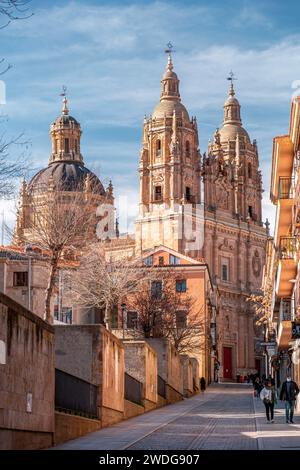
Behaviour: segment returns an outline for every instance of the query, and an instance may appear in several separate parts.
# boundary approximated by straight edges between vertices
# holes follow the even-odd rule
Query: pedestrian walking
[[[259,377],[256,377],[256,378],[253,385],[254,389],[254,396],[257,398],[259,398],[263,387],[262,385]]]
[[[206,389],[206,381],[204,377],[201,377],[200,382],[200,388],[203,393]]]
[[[276,395],[275,388],[270,380],[268,380],[263,388],[260,393],[260,397],[263,402],[265,406],[266,412],[267,422],[270,423],[274,423],[274,408],[276,400]]]
[[[297,396],[299,392],[299,389],[297,383],[292,380],[290,374],[288,374],[285,382],[283,382],[280,394],[280,400],[285,401],[285,405],[286,421],[287,424],[294,424],[293,420],[295,404]]]

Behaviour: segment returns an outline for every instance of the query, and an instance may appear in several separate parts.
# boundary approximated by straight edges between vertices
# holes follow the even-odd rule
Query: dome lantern
[[[81,130],[79,122],[76,119],[69,115],[68,101],[64,92],[63,104],[61,113],[50,127],[50,133],[52,144],[52,152],[50,158],[49,163],[54,163],[64,161],[75,162],[83,164],[83,159],[80,150],[80,146]]]

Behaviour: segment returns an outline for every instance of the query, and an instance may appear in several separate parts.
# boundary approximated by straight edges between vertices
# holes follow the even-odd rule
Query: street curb
[[[257,415],[256,402],[254,396],[252,396],[253,407],[255,419],[255,425],[257,436],[258,451],[259,450],[264,450],[264,446],[263,439],[262,434],[261,436],[262,430],[261,425],[260,425],[258,416]]]

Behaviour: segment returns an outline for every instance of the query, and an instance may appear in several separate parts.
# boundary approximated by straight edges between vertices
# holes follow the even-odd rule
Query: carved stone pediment
[[[218,248],[221,250],[232,251],[234,249],[234,245],[232,241],[227,239],[228,238],[224,238],[224,241],[220,244]]]

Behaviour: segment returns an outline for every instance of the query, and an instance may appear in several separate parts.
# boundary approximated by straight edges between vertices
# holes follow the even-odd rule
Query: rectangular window
[[[148,257],[144,259],[144,265],[148,266],[152,266],[153,264],[153,255],[152,255],[148,256]]]
[[[66,323],[67,324],[72,324],[72,307],[63,307],[62,310],[62,322]]]
[[[162,281],[152,281],[151,286],[151,296],[156,299],[160,299],[162,296]]]
[[[228,271],[228,265],[226,264],[222,264],[222,279],[223,281],[227,281],[229,280]]]
[[[54,146],[54,153],[56,153],[57,155],[58,151],[58,146],[59,140],[57,139],[55,139]]]
[[[127,314],[127,328],[129,329],[133,329],[137,327],[137,312],[135,311],[128,311]]]
[[[252,206],[248,206],[248,214],[250,218],[253,218],[253,210]]]
[[[190,187],[186,187],[186,201],[191,201],[191,191]]]
[[[163,266],[164,264],[164,258],[165,257],[161,256],[159,258],[159,266]]]
[[[115,304],[112,309],[112,328],[117,329],[118,327],[118,308]]]
[[[28,286],[28,273],[27,271],[25,272],[14,272],[13,275],[13,286],[16,287],[23,287]]]
[[[160,186],[155,186],[155,201],[159,201],[162,200],[162,187]]]
[[[182,280],[176,280],[176,292],[186,292],[187,289],[186,284],[186,280],[184,279],[180,279]]]
[[[179,328],[186,328],[187,324],[187,313],[184,311],[177,311],[176,314],[176,327]]]
[[[64,147],[65,153],[69,153],[70,149],[69,144],[69,138],[65,138],[64,141]]]
[[[169,264],[172,265],[179,265],[180,263],[180,258],[179,258],[175,256],[170,254],[169,259]]]

